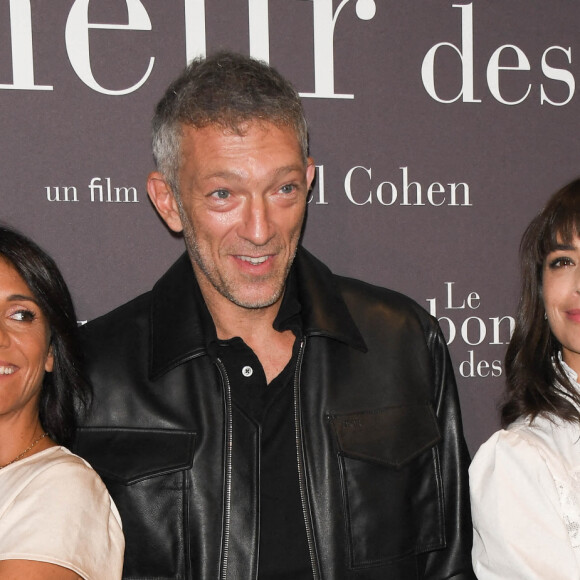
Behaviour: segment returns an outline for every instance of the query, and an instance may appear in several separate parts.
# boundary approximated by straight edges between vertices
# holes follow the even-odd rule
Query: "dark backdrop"
[[[166,86],[192,57],[226,47],[266,59],[294,82],[302,95],[311,126],[311,152],[318,166],[317,186],[310,204],[304,244],[335,271],[405,292],[438,317],[449,341],[463,408],[466,434],[472,451],[498,427],[496,404],[503,385],[503,358],[518,295],[517,247],[524,228],[552,192],[580,174],[576,78],[580,78],[580,4],[567,1],[491,0],[454,3],[437,0],[0,0],[0,83],[2,174],[1,219],[23,230],[55,256],[71,286],[81,320],[92,319],[148,289],[182,250],[182,241],[170,234],[153,211],[145,192],[146,175],[153,167],[149,142],[150,114]]]

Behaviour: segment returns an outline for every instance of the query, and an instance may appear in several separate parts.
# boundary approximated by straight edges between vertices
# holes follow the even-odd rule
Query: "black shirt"
[[[291,359],[281,373],[268,384],[262,365],[253,351],[238,337],[223,341],[215,339],[210,348],[220,358],[226,369],[230,383],[233,403],[260,426],[260,505],[259,580],[312,580],[312,571],[308,549],[298,479],[293,387],[301,334],[300,309],[293,276],[290,276],[274,326],[277,331],[292,330],[296,337]]]

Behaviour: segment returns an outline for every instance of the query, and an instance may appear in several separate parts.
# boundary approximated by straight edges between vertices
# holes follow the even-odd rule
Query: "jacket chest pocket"
[[[121,515],[126,542],[123,578],[132,579],[158,578],[164,579],[185,577],[187,566],[185,554],[186,548],[189,479],[187,471],[192,467],[195,444],[195,433],[186,431],[92,428],[79,428],[74,450],[91,464],[104,481]]]
[[[331,422],[337,441],[344,510],[347,526],[347,540],[351,567],[356,568],[382,565],[425,552],[444,547],[444,511],[441,472],[436,444],[441,439],[434,412],[429,404],[392,407],[354,414],[331,416]]]

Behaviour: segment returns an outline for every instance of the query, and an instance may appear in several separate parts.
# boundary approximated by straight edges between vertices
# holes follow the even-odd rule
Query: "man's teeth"
[[[252,265],[256,265],[260,264],[264,262],[268,259],[268,256],[265,256],[256,258],[245,256],[240,256],[240,260],[248,262],[252,264]]]
[[[10,366],[0,366],[0,375],[9,375],[14,373],[16,369],[14,367]]]

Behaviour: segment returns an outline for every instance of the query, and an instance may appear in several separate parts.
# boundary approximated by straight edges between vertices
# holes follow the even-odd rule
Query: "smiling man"
[[[222,53],[192,62],[159,102],[153,124],[153,147],[157,168],[147,179],[150,199],[171,231],[183,233],[187,251],[149,292],[86,326],[84,338],[96,398],[92,415],[78,432],[77,448],[101,474],[122,515],[127,542],[124,578],[348,580],[471,579],[471,523],[466,479],[467,459],[455,384],[445,344],[436,322],[411,300],[394,292],[336,276],[299,245],[309,191],[315,175],[314,161],[308,156],[306,123],[299,97],[291,85],[267,64],[236,54]]]

